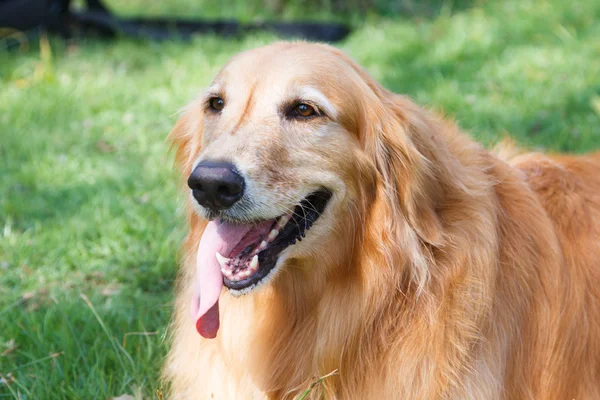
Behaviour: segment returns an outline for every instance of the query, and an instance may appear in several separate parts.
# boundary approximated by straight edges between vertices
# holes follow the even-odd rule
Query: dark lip
[[[269,246],[258,254],[259,264],[259,270],[253,275],[244,280],[236,281],[232,281],[224,277],[223,278],[224,285],[229,289],[242,290],[257,284],[269,274],[276,266],[279,255],[288,247],[303,239],[310,228],[323,213],[333,194],[329,189],[322,188],[308,195],[295,207],[293,216],[287,224]]]

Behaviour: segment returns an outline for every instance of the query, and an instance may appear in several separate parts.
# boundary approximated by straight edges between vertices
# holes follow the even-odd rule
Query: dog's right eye
[[[222,110],[223,109],[225,104],[223,99],[219,97],[213,97],[209,99],[208,104],[209,108],[212,110],[217,112]]]
[[[313,117],[320,116],[322,115],[318,108],[308,103],[300,102],[293,105],[286,113],[288,118],[297,119],[303,119],[307,120]]]

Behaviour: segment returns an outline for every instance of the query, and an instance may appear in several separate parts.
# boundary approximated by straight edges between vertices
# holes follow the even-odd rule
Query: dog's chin
[[[305,237],[311,234],[310,229],[320,218],[332,197],[332,191],[325,189],[319,189],[302,199],[291,212],[272,219],[249,221],[229,218],[223,214],[216,218],[221,223],[245,225],[248,232],[232,253],[217,257],[223,276],[223,284],[233,296],[240,296],[251,292],[271,281],[285,262],[295,251]]]

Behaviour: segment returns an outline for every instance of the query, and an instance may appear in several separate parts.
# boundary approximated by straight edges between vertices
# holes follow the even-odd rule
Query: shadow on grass
[[[451,13],[461,11],[469,8],[477,4],[483,3],[482,1],[466,0],[427,0],[423,1],[417,0],[399,0],[395,1],[391,0],[376,0],[372,2],[376,4],[375,8],[383,15],[417,18],[428,18],[433,19],[443,13]]]

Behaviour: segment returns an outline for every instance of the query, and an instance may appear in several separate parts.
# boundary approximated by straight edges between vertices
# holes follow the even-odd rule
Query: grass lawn
[[[164,139],[174,123],[177,111],[208,83],[223,63],[236,52],[274,41],[275,37],[265,34],[231,40],[202,36],[190,43],[153,43],[126,39],[109,42],[90,40],[67,43],[55,38],[29,43],[28,49],[0,53],[0,398],[34,399],[105,399],[124,394],[156,398],[159,370],[167,348],[165,336],[172,305],[172,286],[177,267],[177,251],[184,234],[171,158]],[[341,47],[390,88],[457,119],[473,135],[488,145],[509,132],[521,145],[549,150],[581,152],[600,146],[600,1],[569,2],[561,0],[479,1],[472,8],[443,7],[434,18],[367,15]],[[215,15],[251,17],[257,10],[235,7],[239,1],[228,8],[208,10]],[[126,13],[145,10],[144,1],[136,0],[120,10]],[[168,11],[185,10],[187,0],[177,0]],[[149,2],[148,10],[160,13],[160,2]],[[198,5],[192,13],[203,13]]]

